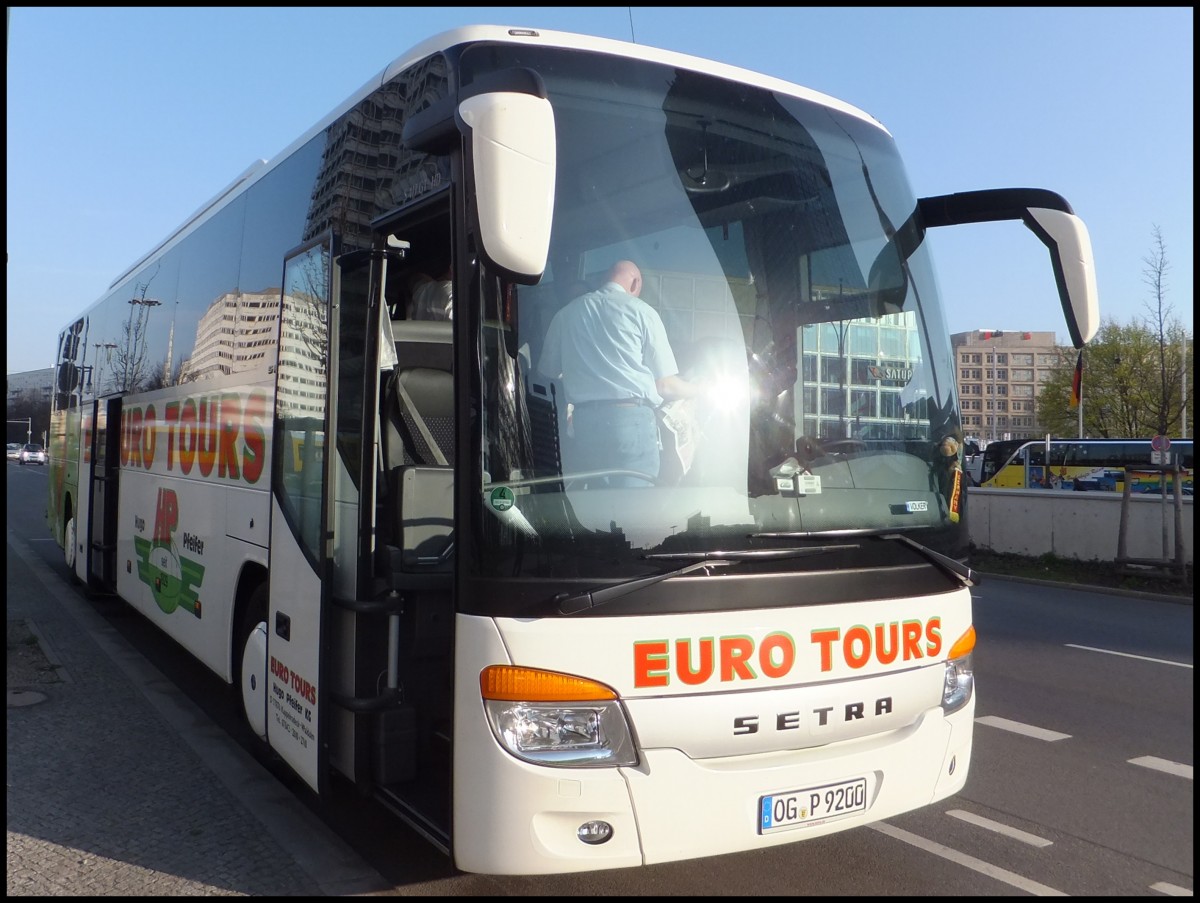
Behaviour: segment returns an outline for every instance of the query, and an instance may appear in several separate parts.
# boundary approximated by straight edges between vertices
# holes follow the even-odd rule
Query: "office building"
[[[1060,349],[1054,333],[980,329],[951,335],[956,367],[956,379],[961,408],[964,433],[985,442],[1004,439],[1037,438],[1041,433],[1037,413],[1037,401],[1043,381],[1060,365]]]

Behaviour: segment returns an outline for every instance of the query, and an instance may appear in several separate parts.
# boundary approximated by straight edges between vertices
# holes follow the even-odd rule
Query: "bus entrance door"
[[[361,786],[371,786],[379,799],[440,849],[449,850],[449,671],[450,667],[454,405],[451,365],[451,320],[409,320],[406,290],[414,271],[405,252],[435,245],[421,230],[421,217],[378,234],[372,250],[344,253],[334,265],[334,333],[329,368],[338,460],[327,462],[327,512],[332,526],[328,546],[326,683],[335,704],[326,715],[331,765]]]
[[[340,457],[330,438],[329,389],[324,378],[331,351],[330,283],[331,241],[325,237],[294,250],[285,261],[277,361],[268,610],[257,614],[265,619],[265,646],[255,664],[263,688],[253,706],[261,713],[262,733],[271,748],[319,794],[324,788],[325,765],[323,758],[325,674],[320,663],[325,626],[321,613],[327,567],[326,538],[336,527],[328,511],[325,474],[328,459]]]
[[[119,397],[107,400],[97,400],[93,421],[92,448],[91,490],[89,503],[87,576],[89,586],[98,590],[115,591],[116,585],[115,559],[117,539],[120,457],[120,418],[121,402]]]

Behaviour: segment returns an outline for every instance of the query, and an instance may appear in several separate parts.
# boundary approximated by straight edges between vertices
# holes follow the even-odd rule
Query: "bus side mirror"
[[[1074,346],[1080,349],[1094,336],[1100,325],[1098,298],[1093,254],[1088,231],[1082,220],[1074,214],[1055,209],[1029,207],[1024,223],[1039,237],[1049,250],[1062,304]]]
[[[536,285],[546,268],[553,217],[556,171],[556,135],[553,111],[548,99],[527,93],[493,92],[469,97],[459,104],[457,117],[469,141],[469,165],[473,176],[475,204],[484,259],[515,283]]]
[[[1042,189],[1019,188],[973,191],[920,199],[918,203],[923,228],[968,223],[1020,219],[1046,246],[1050,254],[1062,306],[1073,345],[1079,349],[1092,339],[1100,325],[1098,297],[1092,248],[1086,226],[1061,195]]]
[[[471,183],[468,187],[477,218],[483,259],[508,280],[521,284],[537,284],[545,270],[552,226],[556,175],[556,132],[553,111],[541,76],[529,68],[513,68],[492,72],[463,87],[458,98],[447,97],[412,115],[405,123],[401,137],[405,148],[431,154],[450,154],[460,135],[466,137],[466,169]]]

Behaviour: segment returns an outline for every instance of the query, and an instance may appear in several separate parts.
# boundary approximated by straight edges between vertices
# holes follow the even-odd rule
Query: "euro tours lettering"
[[[196,396],[126,408],[122,415],[121,434],[121,467],[198,476],[207,479],[240,480],[253,485],[262,477],[267,459],[268,401],[265,390],[256,390],[245,394],[234,392]]]

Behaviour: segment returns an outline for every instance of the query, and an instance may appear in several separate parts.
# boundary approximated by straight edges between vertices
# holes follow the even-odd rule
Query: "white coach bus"
[[[254,733],[319,795],[343,780],[377,796],[468,872],[541,874],[616,868],[773,847],[891,817],[957,793],[968,777],[973,733],[972,618],[960,417],[948,331],[925,236],[930,227],[1021,219],[1047,247],[1071,337],[1080,346],[1096,331],[1097,307],[1088,233],[1062,197],[1045,190],[1011,189],[917,198],[886,128],[851,105],[775,78],[644,46],[561,33],[484,26],[457,29],[416,45],[270,162],[255,164],[110,286],[60,333],[48,519],[75,580],[125,600],[228,682]],[[571,382],[536,370],[552,316],[622,260],[638,265],[641,296],[661,321],[681,375],[704,393],[657,408],[663,448],[659,470],[579,469]],[[452,318],[414,320],[407,303],[416,271],[450,281]]]

